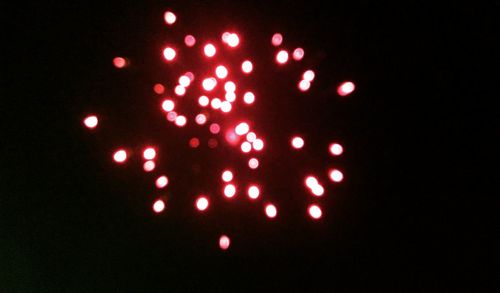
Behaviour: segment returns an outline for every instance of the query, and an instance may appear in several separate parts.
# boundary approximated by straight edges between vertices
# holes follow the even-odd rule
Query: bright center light
[[[253,69],[253,65],[251,61],[247,60],[243,62],[241,66],[243,72],[246,73],[250,73]]]
[[[313,176],[307,176],[305,180],[305,184],[307,187],[312,189],[314,186],[318,185],[318,180]]]
[[[162,102],[162,108],[165,112],[169,112],[174,110],[173,109],[175,108],[175,105],[173,101],[168,99]]]
[[[301,91],[305,92],[305,91],[309,90],[310,86],[310,82],[306,80],[305,81],[304,79],[299,82],[298,87]]]
[[[264,143],[262,139],[256,139],[252,144],[253,148],[257,151],[261,151],[263,148],[264,147]]]
[[[277,208],[272,204],[268,204],[267,206],[266,204],[265,211],[266,215],[270,218],[275,218],[277,215]]]
[[[227,38],[227,44],[231,47],[236,47],[238,46],[240,41],[238,35],[234,33],[231,33]]]
[[[251,158],[248,162],[248,164],[251,169],[255,169],[258,168],[259,164],[259,162],[257,158]]]
[[[163,188],[167,186],[169,181],[167,177],[168,176],[162,175],[157,178],[155,182],[156,187],[160,189]]]
[[[143,168],[145,172],[150,172],[154,170],[155,168],[155,162],[150,160],[148,161],[147,161],[143,164]]]
[[[186,125],[187,121],[186,117],[182,115],[180,115],[175,118],[175,124],[180,127],[182,127]]]
[[[200,96],[198,100],[199,105],[203,107],[206,107],[209,103],[209,98],[206,96]]]
[[[185,95],[186,91],[186,88],[185,87],[181,85],[177,85],[174,90],[176,94],[176,95],[181,96]]]
[[[218,78],[223,79],[227,77],[228,73],[228,71],[226,67],[222,65],[220,65],[216,67],[216,75]]]
[[[234,82],[230,81],[229,81],[225,83],[224,88],[226,92],[235,92],[236,88],[236,84]]]
[[[190,85],[191,81],[189,77],[185,75],[182,75],[179,79],[178,81],[180,85],[184,87],[188,87]]]
[[[322,212],[321,208],[317,205],[314,204],[309,206],[308,211],[309,215],[314,219],[318,219],[322,217]]]
[[[283,40],[283,36],[279,33],[275,33],[272,37],[272,38],[271,42],[273,46],[279,46],[281,45]]]
[[[277,64],[285,64],[288,60],[289,56],[287,51],[283,50],[281,50],[277,53],[276,57],[276,61],[279,63]]]
[[[96,127],[98,123],[98,118],[94,115],[90,115],[85,118],[83,123],[87,128],[92,129]]]
[[[255,185],[251,185],[248,189],[247,194],[248,192],[248,196],[252,199],[257,199],[259,197],[260,193],[260,189]]]
[[[341,155],[343,152],[343,148],[340,144],[336,143],[331,143],[329,147],[329,150],[332,155],[337,156]]]
[[[314,80],[315,76],[315,74],[313,70],[308,70],[304,72],[302,76],[304,80],[306,80],[310,82],[312,82]]]
[[[164,18],[165,22],[169,25],[173,25],[171,24],[175,23],[176,19],[176,15],[173,12],[167,11],[164,14]]]
[[[202,84],[203,88],[207,91],[212,91],[215,87],[217,84],[217,80],[215,78],[211,77],[203,80]]]
[[[164,58],[168,61],[172,61],[175,57],[176,55],[176,51],[174,49],[170,47],[166,47],[163,51]]]
[[[305,54],[303,49],[301,48],[296,48],[293,52],[293,59],[297,61],[299,61],[304,57],[304,53]]]
[[[242,143],[240,147],[241,147],[242,152],[247,153],[251,151],[252,147],[252,145],[248,142],[246,141]]]
[[[322,185],[318,184],[314,185],[311,189],[311,193],[312,191],[313,195],[318,196],[322,196],[324,193],[324,187]]]
[[[232,107],[231,103],[228,101],[222,101],[221,106],[220,108],[222,112],[227,113],[231,111]]]
[[[225,170],[222,174],[222,180],[226,182],[230,182],[233,178],[233,173],[229,170]]]
[[[249,125],[245,122],[240,122],[235,128],[235,132],[236,134],[241,136],[247,134],[249,130]]]
[[[155,158],[156,156],[156,150],[152,147],[148,147],[143,151],[143,155],[144,159],[149,160],[151,160]]]
[[[344,176],[343,177],[343,173],[339,170],[335,169],[331,170],[330,169],[329,175],[330,179],[334,182],[338,182],[337,183],[342,181]]]
[[[198,114],[195,118],[196,123],[200,125],[201,125],[205,124],[207,120],[206,115],[202,114]]]
[[[122,163],[126,161],[127,157],[127,154],[125,150],[121,149],[121,150],[116,151],[113,156],[114,161],[118,163]]]
[[[230,198],[234,197],[236,193],[236,189],[235,185],[231,184],[227,184],[224,188],[224,193],[225,197]]]
[[[214,45],[209,43],[210,44],[205,45],[204,48],[204,54],[208,57],[213,57],[216,53],[216,49]]]
[[[156,200],[153,205],[153,208],[154,212],[158,213],[162,212],[165,208],[165,202],[162,200]]]
[[[355,86],[354,83],[350,82],[345,82],[340,85],[337,90],[338,94],[341,96],[346,96],[353,92],[355,90]]]
[[[296,149],[301,149],[304,145],[304,141],[301,137],[297,136],[295,137],[293,137],[291,141],[292,147]]]
[[[219,239],[219,247],[223,250],[227,250],[229,248],[230,244],[230,240],[228,236],[224,235],[222,235]]]
[[[207,198],[203,196],[200,196],[196,201],[196,206],[198,210],[203,211],[207,209],[209,205],[209,202]]]

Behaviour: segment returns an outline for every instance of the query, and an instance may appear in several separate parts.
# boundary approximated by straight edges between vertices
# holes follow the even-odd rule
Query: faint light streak
[[[353,82],[347,81],[349,82],[344,82],[338,87],[337,91],[340,96],[346,96],[350,94],[355,90],[355,86]]]
[[[97,116],[93,115],[90,115],[86,117],[83,122],[86,127],[90,129],[94,129],[98,124],[98,120]]]
[[[114,161],[118,163],[124,163],[127,159],[127,152],[125,150],[121,149],[115,152],[113,156]]]
[[[167,186],[169,182],[168,177],[164,175],[161,175],[156,179],[155,184],[157,188],[161,189]]]
[[[159,199],[155,201],[153,205],[153,209],[155,213],[161,213],[165,208],[165,202],[163,200]]]

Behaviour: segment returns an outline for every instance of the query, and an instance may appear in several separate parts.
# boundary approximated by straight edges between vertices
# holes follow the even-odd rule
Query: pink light
[[[160,189],[166,187],[168,185],[169,181],[167,176],[163,175],[157,178],[155,182],[156,187]]]
[[[153,205],[153,209],[155,213],[161,213],[165,208],[165,203],[164,201],[159,199],[160,200],[156,200]]]
[[[209,127],[210,132],[213,134],[218,134],[220,132],[220,128],[219,124],[215,123],[212,123]]]
[[[187,121],[186,117],[182,115],[180,115],[175,118],[175,124],[180,127],[182,127],[186,125]]]
[[[222,65],[218,65],[220,66],[217,66],[215,72],[216,72],[216,76],[220,79],[223,79],[227,77],[228,73],[228,71],[226,67]]]
[[[228,101],[224,101],[221,103],[221,107],[220,107],[222,112],[227,113],[231,111],[232,107],[231,103]]]
[[[224,193],[225,197],[230,198],[234,197],[236,193],[236,189],[235,185],[231,184],[227,184],[224,188]]]
[[[219,239],[219,247],[223,250],[227,250],[229,248],[230,244],[230,240],[228,236],[224,235],[222,235]]]
[[[305,185],[310,188],[312,189],[314,186],[318,185],[318,180],[313,176],[307,176],[305,180]]]
[[[207,91],[211,91],[215,88],[217,84],[217,80],[215,78],[211,77],[203,80],[202,84],[203,88]]]
[[[251,143],[256,140],[257,137],[255,133],[253,132],[249,132],[246,136],[247,141]]]
[[[308,70],[304,72],[302,76],[304,80],[306,80],[310,82],[314,81],[315,75],[314,71],[310,70]]]
[[[196,201],[196,208],[200,211],[204,211],[208,208],[209,204],[208,198],[204,196],[200,196]]]
[[[191,83],[192,82],[193,82],[195,78],[194,74],[191,72],[189,71],[184,74],[184,75],[188,77]]]
[[[240,122],[235,128],[235,132],[236,134],[241,136],[247,134],[249,130],[249,125],[247,123],[243,122]]]
[[[165,90],[164,86],[161,84],[158,83],[154,85],[153,89],[156,94],[163,94]]]
[[[213,57],[216,53],[216,49],[214,45],[209,43],[210,44],[205,45],[204,48],[204,54],[208,57]]]
[[[249,198],[253,199],[257,199],[259,197],[260,193],[260,189],[256,185],[252,185],[248,188],[247,193],[249,197]]]
[[[194,137],[190,139],[189,144],[191,148],[197,148],[199,146],[200,142],[198,138]]]
[[[257,151],[261,151],[263,149],[264,145],[264,143],[262,139],[256,139],[252,144],[253,148]]]
[[[176,55],[176,51],[174,49],[170,47],[166,47],[163,51],[164,58],[168,61],[172,61],[175,57]]]
[[[167,99],[162,102],[162,109],[166,112],[174,111],[173,110],[175,107],[175,103],[171,100]]]
[[[276,56],[276,60],[278,63],[279,64],[285,64],[288,60],[289,56],[287,51],[283,50],[282,50],[278,52]]]
[[[189,77],[185,75],[182,75],[182,76],[178,78],[180,79],[178,81],[180,85],[184,87],[188,87],[190,85],[191,81]]]
[[[121,69],[127,66],[127,60],[125,58],[121,57],[115,57],[113,60],[113,64],[116,68]]]
[[[225,83],[224,88],[226,92],[235,92],[236,88],[236,86],[234,82],[230,81],[229,81]]]
[[[175,90],[176,95],[181,96],[185,95],[186,91],[186,88],[185,87],[181,85],[178,85],[176,86],[174,92]]]
[[[155,168],[155,162],[153,161],[147,161],[143,164],[143,168],[145,172],[150,172],[154,170]]]
[[[313,195],[318,196],[322,196],[324,193],[324,189],[322,185],[318,184],[314,185],[311,189],[311,193],[312,191]]]
[[[173,12],[167,11],[164,14],[164,18],[165,22],[169,25],[173,25],[171,24],[175,23],[176,19],[176,15]]]
[[[334,156],[338,156],[342,154],[343,152],[343,148],[340,144],[336,143],[333,143],[329,145],[329,149],[330,153]]]
[[[239,136],[237,135],[236,134],[233,129],[227,129],[225,133],[225,138],[227,142],[231,145],[237,145],[239,140]]]
[[[204,107],[208,106],[209,102],[209,98],[206,96],[200,96],[198,100],[199,105],[203,107]]]
[[[272,37],[272,38],[271,42],[273,46],[277,46],[276,47],[281,45],[283,40],[283,36],[279,33],[275,33]]]
[[[301,149],[304,145],[304,141],[301,137],[297,136],[295,137],[293,137],[291,141],[292,147],[296,149]]]
[[[243,72],[246,73],[250,73],[253,69],[253,65],[251,61],[247,60],[246,60],[242,63],[241,67]]]
[[[234,33],[231,33],[227,38],[227,43],[230,47],[234,47],[233,48],[238,46],[240,41],[238,35]]]
[[[304,92],[308,90],[309,90],[310,86],[310,82],[306,80],[301,80],[298,85],[299,90],[303,91]]]
[[[311,217],[312,218],[316,220],[321,218],[322,216],[322,212],[321,208],[317,205],[313,204],[314,205],[310,205],[308,209],[308,212]]]
[[[277,215],[277,207],[272,204],[267,204],[265,208],[265,212],[267,216],[267,217],[271,218],[275,218]]]
[[[232,33],[226,32],[224,32],[221,37],[222,41],[225,43],[229,42],[228,41],[228,39],[231,34]]]
[[[247,92],[245,93],[243,98],[245,103],[248,104],[252,104],[255,100],[255,95],[251,92]]]
[[[218,143],[218,142],[215,138],[211,138],[208,140],[208,144],[209,148],[213,148],[212,149],[217,147]]]
[[[303,49],[301,48],[296,48],[293,52],[293,59],[297,61],[301,61],[299,60],[303,59],[304,55],[305,54]]]
[[[219,98],[215,98],[213,99],[212,99],[211,103],[211,107],[214,109],[219,109],[221,106],[222,102]]]
[[[143,158],[147,160],[153,160],[156,156],[156,151],[153,147],[149,147],[145,149],[144,148],[143,154]]]
[[[98,123],[98,119],[97,116],[93,115],[90,115],[85,118],[83,122],[86,127],[90,129],[92,129],[96,127]]]
[[[233,173],[229,170],[224,170],[221,177],[224,182],[230,182],[233,178]]]
[[[344,177],[342,172],[340,170],[334,169],[329,171],[329,177],[333,182],[337,182],[337,183],[342,181]]]
[[[259,164],[259,163],[258,159],[254,158],[251,158],[248,162],[248,164],[251,169],[255,169],[258,168]]]
[[[345,82],[340,85],[337,90],[338,94],[341,96],[346,96],[353,92],[355,90],[355,86],[354,83],[350,82]]]
[[[171,122],[174,122],[175,121],[177,117],[177,113],[175,111],[171,111],[167,113],[167,120]]]
[[[201,125],[205,124],[207,120],[206,115],[202,114],[198,114],[195,118],[196,123],[200,125]]]
[[[235,101],[236,99],[236,94],[233,92],[226,92],[225,97],[226,101],[231,102],[231,103]]]
[[[127,159],[127,152],[125,150],[121,149],[117,151],[116,151],[113,156],[114,161],[118,163],[124,163]]]
[[[242,143],[240,147],[241,147],[242,152],[247,153],[251,151],[252,147],[252,145],[248,142],[246,141]]]
[[[184,39],[185,44],[189,47],[193,47],[195,45],[196,41],[195,37],[191,35],[186,35]]]

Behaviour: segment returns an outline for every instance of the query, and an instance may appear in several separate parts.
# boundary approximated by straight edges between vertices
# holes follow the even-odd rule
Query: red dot
[[[164,86],[162,84],[156,83],[158,84],[155,84],[153,88],[155,93],[158,94],[163,94],[165,90]]]
[[[193,148],[197,148],[199,146],[200,142],[198,138],[194,137],[195,138],[191,138],[189,142],[190,147]]]
[[[113,63],[115,67],[120,69],[126,67],[127,63],[127,60],[125,58],[121,57],[116,57],[113,59]]]
[[[92,129],[96,127],[98,123],[98,118],[94,115],[90,115],[86,117],[83,122],[86,127],[90,129]]]
[[[212,123],[209,128],[210,132],[214,134],[218,134],[220,131],[220,126],[216,123]]]

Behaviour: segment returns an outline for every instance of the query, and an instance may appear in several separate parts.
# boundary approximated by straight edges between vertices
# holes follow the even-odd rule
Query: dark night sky
[[[1,6],[7,47],[2,78],[2,125],[0,184],[0,292],[140,292],[159,291],[273,289],[343,288],[347,291],[372,291],[376,286],[391,291],[447,291],[449,278],[483,272],[479,261],[485,253],[457,247],[454,242],[480,243],[490,237],[482,219],[465,220],[460,215],[474,213],[473,199],[483,183],[494,182],[489,174],[476,180],[460,181],[476,173],[464,165],[482,160],[467,153],[484,154],[492,146],[472,143],[494,120],[482,98],[491,96],[480,84],[485,70],[478,68],[496,48],[480,49],[473,44],[494,40],[498,26],[493,24],[494,4],[488,9],[471,6],[438,7],[409,1],[403,6],[385,5],[371,1],[322,2],[312,1],[250,1],[246,4],[233,1],[105,1],[110,4],[85,2],[80,4],[51,2]],[[225,166],[218,158],[237,163],[237,157],[223,147],[211,152],[206,147],[194,152],[186,147],[189,128],[180,131],[157,116],[158,98],[151,93],[151,84],[172,79],[177,73],[169,70],[156,54],[169,36],[160,17],[169,6],[184,21],[177,36],[189,31],[215,38],[227,27],[240,30],[257,65],[269,69],[260,71],[262,83],[257,86],[263,98],[258,112],[252,115],[269,142],[267,163],[259,171],[270,197],[280,203],[280,217],[270,223],[257,208],[242,201],[233,205],[218,200],[208,216],[200,217],[192,209],[192,195],[208,189],[215,198],[219,187],[213,180]],[[171,152],[160,162],[175,184],[169,190],[170,201],[165,215],[153,216],[149,207],[157,192],[135,158],[119,169],[110,160],[110,153],[118,144],[138,148],[149,142]],[[309,94],[299,96],[289,81],[302,69],[299,65],[283,71],[265,62],[273,52],[267,42],[275,31],[283,32],[286,42],[306,48],[305,64],[316,70],[318,76]],[[320,223],[312,223],[302,212],[308,201],[301,182],[304,170],[323,170],[333,163],[344,169],[347,180],[322,199],[325,215]],[[304,133],[309,147],[304,154],[293,154],[284,146],[293,130]],[[91,110],[102,114],[103,122],[96,133],[91,134],[81,126],[81,118]],[[323,150],[332,137],[340,138],[347,151],[343,157],[334,161]],[[336,83],[350,78],[359,86],[352,96],[340,100],[334,93]],[[121,72],[112,67],[111,59],[119,54],[130,58],[133,66]],[[217,249],[217,238],[222,232],[231,236],[232,245],[227,252]],[[472,79],[461,72],[467,66],[475,73]],[[474,125],[467,123],[467,117],[479,117]],[[478,265],[465,266],[469,260]]]

